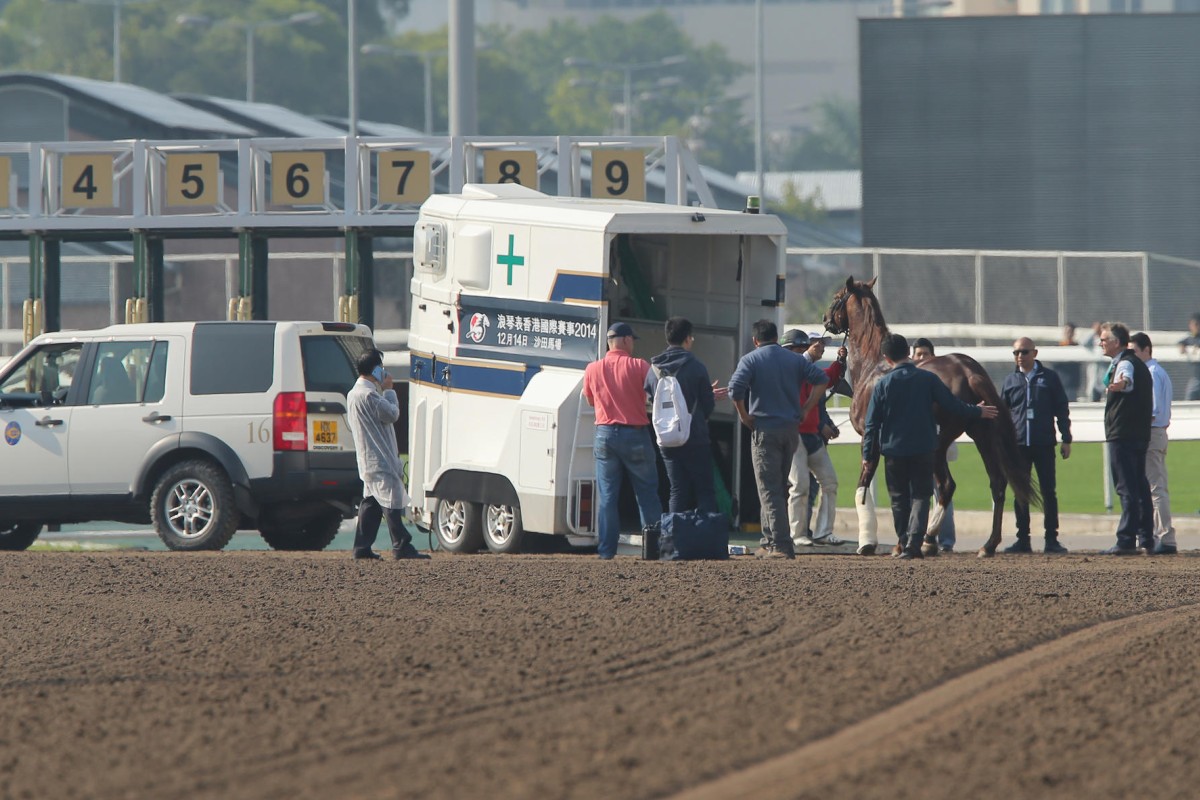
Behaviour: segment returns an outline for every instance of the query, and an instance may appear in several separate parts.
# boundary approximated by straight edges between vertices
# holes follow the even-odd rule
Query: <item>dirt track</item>
[[[884,557],[810,556],[791,562],[657,564],[579,556],[437,557],[431,563],[352,563],[344,553],[66,554],[0,553],[0,798],[124,798],[658,797],[686,791],[695,798],[1195,797],[1200,780],[1200,695],[1193,674],[1200,659],[1200,556],[1133,559],[953,556],[910,565]]]

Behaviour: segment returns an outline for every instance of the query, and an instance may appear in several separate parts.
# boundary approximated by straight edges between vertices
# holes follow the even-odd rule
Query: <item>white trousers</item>
[[[813,538],[818,539],[832,534],[835,517],[838,480],[826,446],[822,446],[810,456],[806,451],[802,441],[793,459],[789,479],[791,486],[789,492],[789,522],[792,541],[796,543],[807,534],[809,490],[810,486],[809,475],[810,471],[816,478],[820,489],[819,503],[813,527]]]
[[[1156,543],[1176,545],[1176,538],[1170,513],[1166,459],[1168,443],[1167,429],[1162,427],[1151,427],[1151,438],[1146,458],[1146,473],[1150,488],[1153,507],[1154,533]]]

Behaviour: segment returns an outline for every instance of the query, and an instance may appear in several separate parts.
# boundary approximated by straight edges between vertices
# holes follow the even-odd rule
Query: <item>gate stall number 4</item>
[[[66,209],[95,208],[113,208],[117,206],[114,179],[114,156],[110,153],[87,153],[85,154],[63,154],[61,161],[61,184],[60,188],[61,208]]]

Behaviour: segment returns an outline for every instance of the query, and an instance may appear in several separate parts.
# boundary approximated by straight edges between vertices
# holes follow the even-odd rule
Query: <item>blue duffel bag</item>
[[[727,559],[730,526],[728,516],[718,512],[701,512],[694,510],[686,512],[668,513],[662,515],[659,539],[659,559],[667,561],[710,559]]]

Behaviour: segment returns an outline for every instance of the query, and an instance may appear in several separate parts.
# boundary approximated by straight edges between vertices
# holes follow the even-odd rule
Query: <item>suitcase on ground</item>
[[[693,511],[663,514],[658,541],[659,559],[668,561],[709,559],[716,560],[728,559],[729,532],[730,528],[728,516],[718,512]]]

